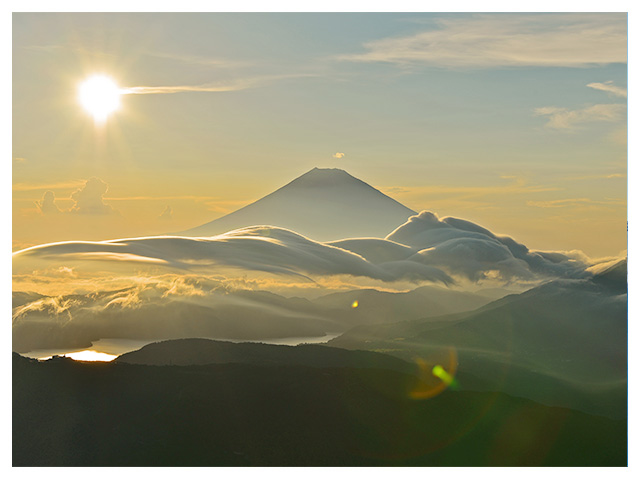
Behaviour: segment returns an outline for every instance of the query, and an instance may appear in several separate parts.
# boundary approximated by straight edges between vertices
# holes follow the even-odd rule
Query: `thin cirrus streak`
[[[210,93],[237,91],[258,87],[273,81],[283,80],[293,78],[315,77],[317,74],[305,73],[299,73],[295,74],[288,74],[268,76],[263,76],[252,78],[242,79],[227,83],[209,83],[198,85],[153,86],[145,86],[125,87],[120,90],[121,94],[126,95],[165,94],[171,94],[193,92],[212,92]]]
[[[148,94],[170,94],[188,92],[222,92],[242,90],[250,87],[248,84],[231,84],[229,85],[211,85],[189,86],[141,86],[125,88],[121,90],[121,94],[131,94],[135,95]]]

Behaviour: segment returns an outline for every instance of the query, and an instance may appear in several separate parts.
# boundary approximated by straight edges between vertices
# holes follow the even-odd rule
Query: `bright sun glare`
[[[121,91],[113,79],[105,75],[95,75],[90,77],[80,84],[78,97],[81,104],[94,118],[96,122],[104,122],[109,115],[120,107],[120,99]]]

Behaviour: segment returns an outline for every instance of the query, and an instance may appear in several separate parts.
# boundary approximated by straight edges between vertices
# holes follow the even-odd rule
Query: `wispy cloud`
[[[250,66],[251,63],[223,58],[219,58],[200,56],[191,54],[148,51],[143,54],[148,56],[171,60],[189,64],[215,67],[218,68],[236,68]]]
[[[611,174],[603,174],[583,175],[568,177],[567,176],[566,180],[590,180],[611,179],[620,179],[628,177],[625,173],[613,173]]]
[[[225,58],[201,56],[188,53],[163,52],[162,51],[142,51],[138,55],[174,61],[193,65],[208,66],[219,68],[237,68],[251,66],[252,64],[248,62],[242,62]],[[103,51],[93,48],[89,48],[85,45],[73,41],[66,44],[52,44],[28,45],[21,48],[30,51],[48,53],[64,51],[68,51],[77,55],[97,57],[100,58],[117,58],[121,56],[120,54]]]
[[[593,83],[587,84],[587,87],[607,92],[619,97],[627,98],[627,89],[614,85],[612,81],[608,81],[603,83]]]
[[[463,18],[444,18],[438,19],[436,28],[409,36],[382,39],[363,44],[367,52],[340,56],[340,60],[363,62],[383,62],[408,65],[424,65],[455,68],[460,67],[484,68],[514,66],[585,67],[613,63],[627,63],[627,27],[626,14],[589,13],[591,14],[566,14],[481,14]]]
[[[545,126],[556,129],[570,129],[577,124],[581,124],[595,122],[611,122],[619,120],[626,108],[625,104],[596,104],[581,109],[571,110],[566,108],[551,106],[536,108],[533,113],[537,116],[544,116],[549,119]]]
[[[626,146],[628,138],[628,134],[626,124],[624,126],[613,131],[607,136],[607,139],[614,144]],[[626,166],[626,160],[625,162],[625,168]]]
[[[71,180],[71,181],[52,183],[45,183],[41,184],[33,183],[15,183],[12,187],[13,191],[26,191],[59,190],[77,189],[83,185],[86,182],[82,180]]]
[[[340,159],[344,157],[345,155],[346,154],[341,152],[337,152],[331,156],[334,158],[339,159]]]
[[[159,220],[168,221],[172,219],[173,209],[169,206],[167,206],[160,216],[158,218]]]
[[[527,194],[552,191],[558,190],[558,188],[544,185],[533,185],[528,183],[524,178],[515,176],[504,175],[499,178],[510,181],[503,185],[471,186],[434,185],[422,187],[401,186],[385,187],[376,187],[385,193],[399,195],[408,195],[416,197],[424,197],[449,195],[467,199],[488,196],[500,196],[505,195],[510,196],[516,194]]]
[[[225,92],[245,90],[265,85],[271,82],[289,79],[311,77],[317,76],[316,74],[308,73],[297,73],[293,74],[288,74],[264,76],[260,76],[249,78],[243,78],[234,80],[227,83],[209,83],[198,85],[149,86],[143,86],[125,87],[121,89],[121,94],[125,95],[160,94],[172,94],[190,92]]]
[[[627,204],[624,199],[611,199],[600,201],[587,198],[571,198],[569,199],[562,199],[543,201],[527,201],[527,205],[542,208],[562,208],[573,207],[596,206],[619,206]]]
[[[171,94],[189,92],[225,92],[243,90],[252,87],[252,82],[239,82],[234,84],[216,84],[218,85],[210,84],[191,86],[187,85],[181,86],[143,86],[129,87],[121,89],[121,93],[126,95],[131,94],[139,95],[144,94]]]
[[[45,45],[28,45],[21,47],[26,50],[37,51],[47,53],[49,53],[61,50],[67,49],[68,47],[64,45],[58,44],[49,44]]]

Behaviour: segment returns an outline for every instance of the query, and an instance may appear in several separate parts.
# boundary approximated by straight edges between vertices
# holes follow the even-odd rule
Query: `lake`
[[[148,344],[167,340],[165,339],[139,339],[105,338],[94,342],[90,348],[86,349],[51,349],[35,350],[21,354],[22,356],[44,360],[50,358],[55,355],[71,357],[75,360],[88,361],[110,361],[122,354],[137,350]],[[313,343],[315,344],[324,343],[340,335],[340,333],[333,333],[318,337],[290,337],[267,339],[243,339],[209,338],[212,340],[225,341],[237,343],[262,343],[293,346],[304,343]]]

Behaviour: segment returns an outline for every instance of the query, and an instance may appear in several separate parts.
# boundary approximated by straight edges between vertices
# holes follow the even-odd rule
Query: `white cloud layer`
[[[14,253],[14,274],[28,274],[36,268],[56,268],[61,265],[77,268],[99,261],[99,270],[116,271],[125,268],[147,268],[210,274],[226,269],[290,276],[312,280],[329,276],[347,275],[386,282],[407,281],[452,284],[462,280],[475,282],[488,279],[504,282],[534,282],[550,278],[584,276],[588,266],[583,257],[560,253],[532,252],[525,246],[508,237],[498,236],[480,226],[464,220],[448,217],[441,220],[433,213],[425,211],[419,215],[413,216],[384,239],[376,238],[347,239],[328,243],[317,242],[289,230],[267,226],[248,227],[212,237],[148,237],[99,242],[67,242],[34,247]]]
[[[365,44],[366,53],[341,56],[342,60],[365,62],[383,62],[408,65],[412,64],[454,68],[459,67],[483,68],[516,66],[581,67],[627,62],[627,14],[609,13],[582,13],[554,14],[527,13],[521,14],[480,14],[462,18],[456,17],[440,18],[435,28],[410,36],[380,39]]]
[[[268,289],[272,278],[279,282],[340,283],[345,278],[393,287],[404,284],[436,283],[441,285],[424,287],[432,290],[432,303],[416,303],[414,310],[403,307],[403,319],[427,317],[433,309],[419,306],[445,302],[449,296],[449,311],[469,300],[459,289],[443,288],[470,282],[502,283],[517,288],[557,278],[576,279],[591,277],[595,263],[579,252],[536,252],[508,237],[495,234],[477,224],[452,217],[441,218],[424,210],[383,238],[354,238],[325,243],[317,242],[289,230],[268,226],[249,227],[210,237],[146,237],[97,242],[66,242],[29,248],[13,254],[13,280],[22,290],[13,294],[13,348],[24,352],[39,348],[87,348],[91,342],[101,338],[181,338],[188,336],[219,338],[273,338],[291,336],[321,336],[328,332],[338,332],[356,324],[398,320],[399,311],[392,309],[389,316],[384,316],[385,293],[379,291],[376,303],[372,303],[374,290],[363,290],[353,298],[351,292],[320,303],[299,297],[286,298],[264,290],[244,290],[234,279],[241,277]],[[52,282],[69,286],[64,294],[41,294],[39,286],[50,287]],[[362,301],[362,314],[353,314],[351,304],[354,298]]]

